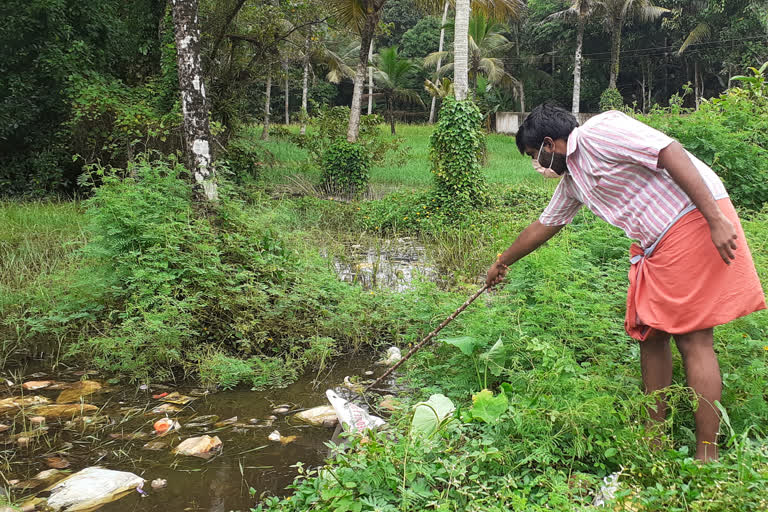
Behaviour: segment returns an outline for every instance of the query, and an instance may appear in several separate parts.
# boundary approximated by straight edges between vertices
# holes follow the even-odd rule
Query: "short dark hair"
[[[538,148],[547,136],[553,139],[567,139],[573,129],[579,126],[577,119],[572,113],[560,107],[543,103],[532,110],[521,125],[516,135],[516,144],[521,154],[525,154],[526,147]]]

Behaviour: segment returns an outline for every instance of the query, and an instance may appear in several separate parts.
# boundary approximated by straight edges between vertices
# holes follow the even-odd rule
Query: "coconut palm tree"
[[[652,4],[650,0],[595,0],[596,13],[611,35],[611,51],[609,88],[616,88],[616,83],[619,71],[622,29],[627,20],[634,17],[642,21],[654,21],[669,10]]]
[[[516,91],[519,87],[519,82],[516,78],[506,71],[502,58],[514,45],[503,35],[504,25],[480,12],[472,13],[468,21],[467,52],[467,58],[461,59],[457,50],[431,53],[425,60],[425,66],[431,66],[437,61],[444,58],[449,61],[438,70],[438,75],[444,75],[453,69],[454,75],[454,89],[457,99],[460,97],[458,77],[462,72],[458,70],[462,60],[466,65],[467,87],[476,85],[478,77],[484,76],[492,86],[500,86]],[[462,97],[466,98],[466,90]]]
[[[376,64],[373,75],[376,87],[385,99],[387,107],[387,113],[391,127],[391,134],[396,134],[393,108],[395,100],[424,104],[416,91],[410,87],[414,75],[420,68],[410,60],[399,55],[396,47],[381,49],[376,59]]]
[[[594,0],[571,0],[570,6],[566,9],[553,14],[548,18],[566,18],[575,20],[577,27],[577,34],[576,47],[574,57],[574,77],[572,103],[572,112],[574,115],[579,114],[581,74],[583,37],[586,24],[589,18],[594,12],[595,3]]]
[[[454,47],[454,83],[455,97],[460,100],[466,99],[469,83],[469,64],[467,60],[469,56],[469,43],[470,9],[483,14],[491,18],[502,20],[519,18],[523,11],[524,5],[522,0],[474,0],[470,4],[470,0],[455,0]]]

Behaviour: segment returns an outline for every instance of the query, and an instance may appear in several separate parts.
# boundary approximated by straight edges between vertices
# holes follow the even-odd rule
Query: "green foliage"
[[[182,117],[179,101],[174,101],[172,111],[163,111],[169,95],[175,98],[175,88],[167,89],[170,85],[162,80],[152,80],[140,87],[130,88],[119,80],[106,76],[92,73],[83,75],[72,75],[69,80],[72,113],[66,125],[71,134],[71,148],[87,164],[98,162],[104,165],[123,167],[138,154],[157,149],[167,155],[183,148]]]
[[[480,165],[485,148],[485,138],[480,125],[482,118],[480,111],[471,101],[457,101],[451,98],[446,98],[440,111],[437,127],[430,139],[430,156],[435,187],[435,195],[442,208],[459,217],[469,209],[487,204],[488,200],[487,189]]]
[[[232,177],[233,181],[239,184],[259,179],[262,175],[264,169],[275,165],[276,161],[274,154],[255,138],[243,137],[237,137],[230,140],[227,145],[226,152],[219,161],[225,165]]]
[[[603,112],[611,110],[622,110],[624,107],[624,102],[621,94],[616,88],[609,88],[604,90],[600,97],[600,101],[599,106],[600,112]]]
[[[297,368],[293,365],[289,365],[280,357],[253,357],[246,359],[231,356],[218,352],[213,353],[201,356],[196,369],[202,382],[208,385],[217,385],[224,389],[231,389],[242,383],[248,383],[254,391],[269,387],[281,387],[294,380],[297,375]]]
[[[340,138],[327,148],[323,156],[322,167],[323,171],[322,186],[328,193],[346,196],[354,196],[366,192],[368,183],[370,166],[370,158],[366,148],[361,144],[348,142],[346,139]]]
[[[409,58],[422,58],[430,53],[438,51],[439,47],[439,39],[441,28],[441,20],[434,16],[426,16],[418,21],[414,27],[405,32],[400,43],[402,50],[402,55]],[[444,43],[453,40],[453,34],[446,31]]]
[[[341,106],[334,107],[320,106],[309,120],[309,124],[312,129],[304,135],[296,134],[289,131],[278,134],[286,137],[300,147],[309,151],[315,163],[321,165],[324,156],[328,148],[341,138],[346,138],[349,119],[349,107]],[[402,158],[401,146],[402,140],[395,138],[384,138],[380,128],[383,119],[377,115],[362,115],[360,122],[360,128],[357,142],[366,149],[372,163],[381,163],[389,153],[394,153],[398,157]]]
[[[152,0],[95,0],[91,2],[80,2],[69,0],[9,0],[0,7],[4,24],[0,28],[0,60],[3,64],[0,83],[4,99],[0,107],[0,194],[42,194],[72,190],[79,167],[72,164],[70,149],[70,134],[64,124],[70,115],[69,94],[69,80],[72,75],[95,73],[131,79],[148,74],[157,55],[157,21],[163,15]],[[85,153],[88,148],[80,147],[75,152]]]
[[[681,111],[678,106],[667,109],[657,108],[642,120],[675,138],[692,153],[709,165],[722,179],[735,205],[752,210],[759,210],[768,200],[768,85],[763,80],[759,70],[755,69],[745,88],[732,88],[719,97],[703,102],[699,109],[691,112]]]

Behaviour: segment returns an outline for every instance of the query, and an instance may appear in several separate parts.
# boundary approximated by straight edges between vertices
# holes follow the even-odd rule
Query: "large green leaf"
[[[504,369],[504,365],[506,360],[506,353],[504,345],[500,337],[495,344],[487,351],[480,355],[480,359],[484,361],[487,367],[494,376],[499,376]]]
[[[428,435],[435,431],[442,422],[455,411],[455,406],[450,399],[441,394],[434,394],[425,402],[420,402],[414,406],[414,413],[410,430]]]
[[[470,336],[461,336],[459,337],[445,338],[440,341],[455,346],[461,350],[465,355],[472,355],[478,343],[477,339]]]
[[[473,418],[479,419],[487,423],[495,423],[506,411],[508,407],[508,399],[506,395],[502,393],[494,397],[490,390],[486,389],[472,396],[473,405],[470,411]]]

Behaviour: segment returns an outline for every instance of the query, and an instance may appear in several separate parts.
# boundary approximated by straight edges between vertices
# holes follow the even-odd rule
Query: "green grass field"
[[[383,136],[388,139],[399,137],[404,139],[404,145],[408,148],[406,161],[401,165],[390,161],[372,167],[370,181],[372,187],[390,190],[400,188],[422,189],[430,187],[432,180],[429,156],[429,139],[434,127],[429,125],[406,125],[397,125],[397,135],[392,137],[387,126],[381,126]],[[483,169],[490,184],[508,184],[525,183],[551,191],[556,185],[556,181],[543,178],[534,171],[528,158],[518,152],[513,136],[498,134],[488,134],[487,139],[487,163]],[[300,173],[312,180],[319,180],[319,170],[300,167],[301,162],[306,162],[309,156],[306,151],[285,140],[273,137],[270,141],[260,143],[273,154],[280,164],[273,169],[267,171],[264,176],[265,180],[273,183],[286,181],[289,176]],[[241,135],[257,141],[261,132],[261,126],[254,125],[241,130]],[[298,125],[293,125],[288,128],[293,131],[298,131]],[[308,133],[313,132],[310,126]]]

